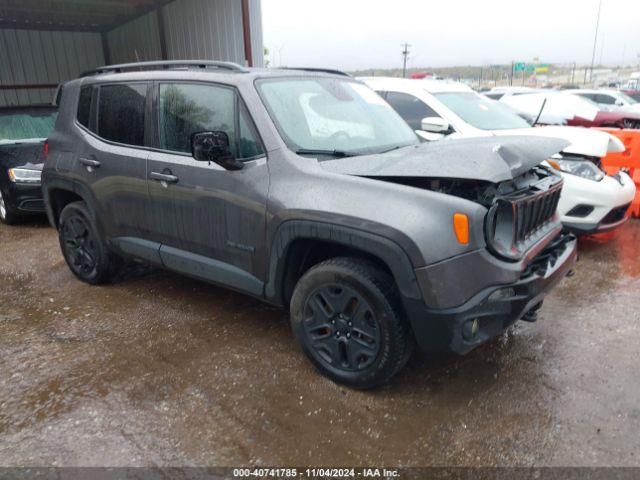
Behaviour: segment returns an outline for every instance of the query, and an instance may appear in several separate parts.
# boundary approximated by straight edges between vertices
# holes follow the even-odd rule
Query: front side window
[[[481,130],[498,130],[528,128],[532,127],[527,122],[507,107],[500,103],[486,98],[474,92],[449,92],[434,94],[436,98],[465,122]]]
[[[264,153],[249,119],[246,110],[237,97],[233,89],[220,86],[208,85],[167,83],[160,85],[159,120],[159,133],[160,149],[186,153],[191,153],[191,135],[196,132],[211,131],[221,131],[226,133],[229,138],[231,153],[237,158],[245,159],[258,156]]]
[[[596,102],[602,104],[609,105],[613,105],[616,103],[616,99],[614,96],[603,94],[598,94],[596,97]]]
[[[287,78],[264,79],[257,82],[258,91],[270,115],[283,139],[292,150],[344,151],[352,154],[371,153],[397,147],[418,144],[419,140],[413,131],[381,97],[365,85],[348,79],[321,77],[285,77]]]
[[[98,135],[104,139],[128,145],[139,146],[144,146],[145,109],[147,84],[118,84],[116,85],[102,85],[99,92],[98,121]]]
[[[421,130],[422,119],[429,117],[441,117],[436,112],[420,99],[412,95],[398,92],[388,92],[386,98],[387,101],[414,130]]]

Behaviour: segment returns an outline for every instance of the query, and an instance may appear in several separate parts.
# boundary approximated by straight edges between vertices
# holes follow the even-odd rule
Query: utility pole
[[[593,73],[596,53],[598,33],[599,27],[600,17],[602,4],[602,0],[599,0],[598,10],[597,17],[595,33],[594,37],[594,41],[591,64],[589,80],[592,82],[593,80]]]
[[[406,78],[406,69],[409,52],[409,47],[411,46],[407,43],[402,44],[403,48],[402,54],[403,56],[403,78]]]

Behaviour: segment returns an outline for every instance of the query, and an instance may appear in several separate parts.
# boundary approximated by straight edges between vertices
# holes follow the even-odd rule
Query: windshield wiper
[[[397,150],[401,148],[403,148],[406,146],[395,146],[381,151],[377,153],[382,154],[387,153],[392,151]]]
[[[299,149],[294,152],[300,155],[323,155],[332,156],[338,158],[350,157],[356,155],[353,153],[341,150],[336,150],[308,149]]]

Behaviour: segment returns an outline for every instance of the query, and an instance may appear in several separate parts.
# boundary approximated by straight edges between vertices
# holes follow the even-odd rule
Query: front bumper
[[[529,312],[536,309],[550,290],[571,271],[577,259],[577,240],[572,234],[564,234],[557,239],[534,258],[517,281],[507,284],[496,285],[482,290],[465,303],[455,308],[439,309],[423,308],[419,318],[417,311],[410,312],[411,323],[418,343],[423,350],[432,351],[443,350],[463,354],[496,336]],[[468,323],[477,319],[478,329],[473,335],[469,335],[470,329]]]
[[[31,184],[9,183],[7,190],[8,201],[13,209],[18,213],[23,214],[45,214],[45,209],[41,185],[39,184]]]
[[[613,208],[599,223],[589,223],[567,222],[563,224],[566,230],[576,234],[590,234],[607,232],[618,228],[628,221],[631,215],[630,207],[630,203]]]
[[[615,215],[620,209],[625,210],[635,197],[636,189],[634,182],[625,172],[619,172],[618,176],[619,180],[611,176],[606,176],[601,182],[596,182],[568,174],[563,174],[564,186],[558,208],[563,225],[567,230],[580,234],[596,233],[608,231],[617,228],[626,222],[629,216],[621,215]],[[588,215],[579,217],[567,215],[572,209],[579,205],[587,206],[593,208]]]

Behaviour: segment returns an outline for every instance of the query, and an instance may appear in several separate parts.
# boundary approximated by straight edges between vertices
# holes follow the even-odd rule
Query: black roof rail
[[[81,74],[82,77],[107,73],[118,73],[126,70],[145,69],[153,68],[158,69],[162,69],[186,67],[201,68],[216,68],[240,73],[249,71],[240,65],[232,62],[201,60],[170,60],[168,61],[149,61],[110,65],[101,66],[93,70],[87,71]]]
[[[352,76],[347,73],[336,69],[315,68],[311,67],[281,67],[281,69],[286,70],[294,70],[305,71],[310,72],[325,73],[343,76],[350,77]]]

